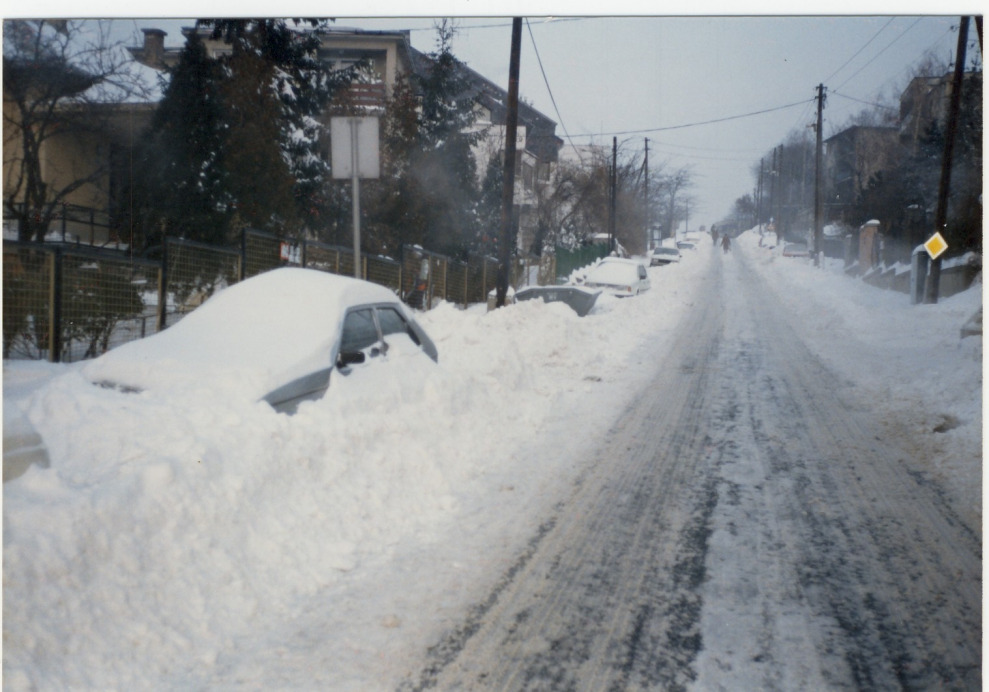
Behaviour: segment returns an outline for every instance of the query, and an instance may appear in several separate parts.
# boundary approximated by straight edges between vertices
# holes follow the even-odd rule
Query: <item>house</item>
[[[944,123],[947,115],[952,86],[953,74],[949,73],[942,76],[932,77],[921,76],[913,79],[900,96],[899,125],[899,139],[909,152],[914,153],[933,122]],[[981,82],[982,76],[981,72],[968,72],[963,75],[966,84],[975,80]]]
[[[30,77],[21,83],[30,85],[34,79],[46,85],[48,91],[5,89],[3,103],[3,151],[4,239],[17,239],[29,231],[27,225],[28,216],[47,226],[46,239],[105,245],[112,242],[127,243],[128,229],[120,226],[111,211],[127,202],[123,197],[127,167],[132,165],[131,152],[137,138],[150,121],[154,106],[143,101],[96,102],[85,95],[94,82],[88,75],[51,64],[40,67],[32,64]],[[24,117],[29,118],[26,126],[34,133],[32,147],[36,147],[38,170],[44,189],[45,202],[29,202],[25,191],[35,174],[34,167],[24,163]],[[17,64],[5,59],[5,82],[16,77]],[[51,74],[38,76],[37,69],[47,69]]]
[[[897,128],[877,126],[852,126],[824,140],[824,168],[827,191],[827,204],[826,215],[829,220],[838,220],[853,223],[857,220],[846,218],[876,173],[895,167],[901,154]]]

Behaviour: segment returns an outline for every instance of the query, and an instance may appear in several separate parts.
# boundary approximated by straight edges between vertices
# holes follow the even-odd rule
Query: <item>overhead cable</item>
[[[579,148],[575,145],[570,136],[564,123],[547,78],[531,28],[528,20],[526,17],[526,24],[541,73],[548,93],[555,112],[566,137],[575,150],[582,165],[584,164]]]
[[[851,80],[877,59],[887,50],[899,40],[923,19],[923,17],[918,17],[915,21],[888,44],[871,59],[839,85],[836,89],[840,89]]]
[[[889,19],[863,46],[844,63],[829,76],[823,80],[823,84],[829,82],[843,69],[874,41],[896,18],[895,16]]]
[[[580,134],[572,135],[572,137],[585,137],[608,136],[630,135],[673,130],[720,123],[787,109],[792,107],[805,105],[808,100],[803,100],[798,102],[776,107],[748,113],[709,120],[677,125],[644,129]]]

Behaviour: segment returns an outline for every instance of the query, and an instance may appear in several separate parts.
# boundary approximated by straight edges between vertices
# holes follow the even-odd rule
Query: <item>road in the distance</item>
[[[702,293],[668,354],[656,353],[658,369],[651,384],[612,429],[571,497],[534,529],[529,545],[487,598],[465,614],[461,626],[433,646],[422,668],[402,689],[476,690],[817,689],[981,689],[981,539],[953,513],[936,487],[911,470],[909,436],[856,399],[853,389],[837,380],[787,325],[786,312],[737,250],[714,259]]]

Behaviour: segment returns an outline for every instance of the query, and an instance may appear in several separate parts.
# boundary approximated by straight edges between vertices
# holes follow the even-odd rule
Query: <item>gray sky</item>
[[[849,116],[878,101],[894,105],[915,64],[931,49],[947,63],[955,53],[960,10],[942,17],[908,4],[909,15],[882,14],[849,16],[717,15],[665,17],[651,16],[576,17],[529,14],[523,26],[520,96],[558,123],[557,134],[578,144],[594,143],[610,146],[616,136],[623,150],[642,150],[648,136],[652,172],[689,166],[695,178],[690,228],[720,220],[736,199],[754,189],[753,167],[795,129],[813,136],[815,87],[822,83],[829,89],[823,129],[826,138],[842,127]],[[522,11],[510,4],[499,5],[499,16],[478,16],[485,6],[464,2],[430,5],[438,10],[433,16],[360,18],[336,14],[336,25],[369,29],[411,29],[412,45],[426,53],[436,49],[435,19],[445,8],[458,18],[453,53],[491,81],[507,87],[512,11]],[[152,25],[169,31],[168,45],[180,43],[179,28],[190,20],[133,19],[133,29]],[[974,25],[970,30],[970,57],[980,55]],[[575,3],[568,12],[590,12],[589,3]],[[266,10],[264,5],[226,14]],[[699,3],[695,12],[710,9],[711,3]],[[318,9],[332,15],[332,6]],[[759,11],[774,12],[771,5]]]

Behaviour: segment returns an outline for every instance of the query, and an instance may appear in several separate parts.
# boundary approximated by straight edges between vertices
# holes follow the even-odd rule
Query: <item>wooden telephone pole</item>
[[[969,16],[962,16],[960,24],[953,77],[945,131],[945,138],[935,220],[935,232],[941,232],[946,228],[948,201],[954,144],[960,106],[961,92],[963,87],[964,65],[968,32]],[[941,267],[941,257],[932,260],[926,282],[924,302],[932,304],[938,302]]]
[[[509,270],[515,242],[514,223],[514,191],[518,105],[519,72],[521,37],[521,17],[514,17],[512,27],[508,98],[506,120],[505,149],[501,217],[501,229],[499,245],[499,263],[496,290],[496,308],[505,306],[509,279]]]
[[[822,135],[823,113],[825,98],[825,88],[823,84],[819,84],[817,88],[818,93],[817,98],[816,145],[815,177],[814,214],[814,232],[813,241],[814,263],[815,268],[820,265],[820,254],[822,250],[823,220],[822,180],[823,174],[823,163],[822,159],[823,145]]]

